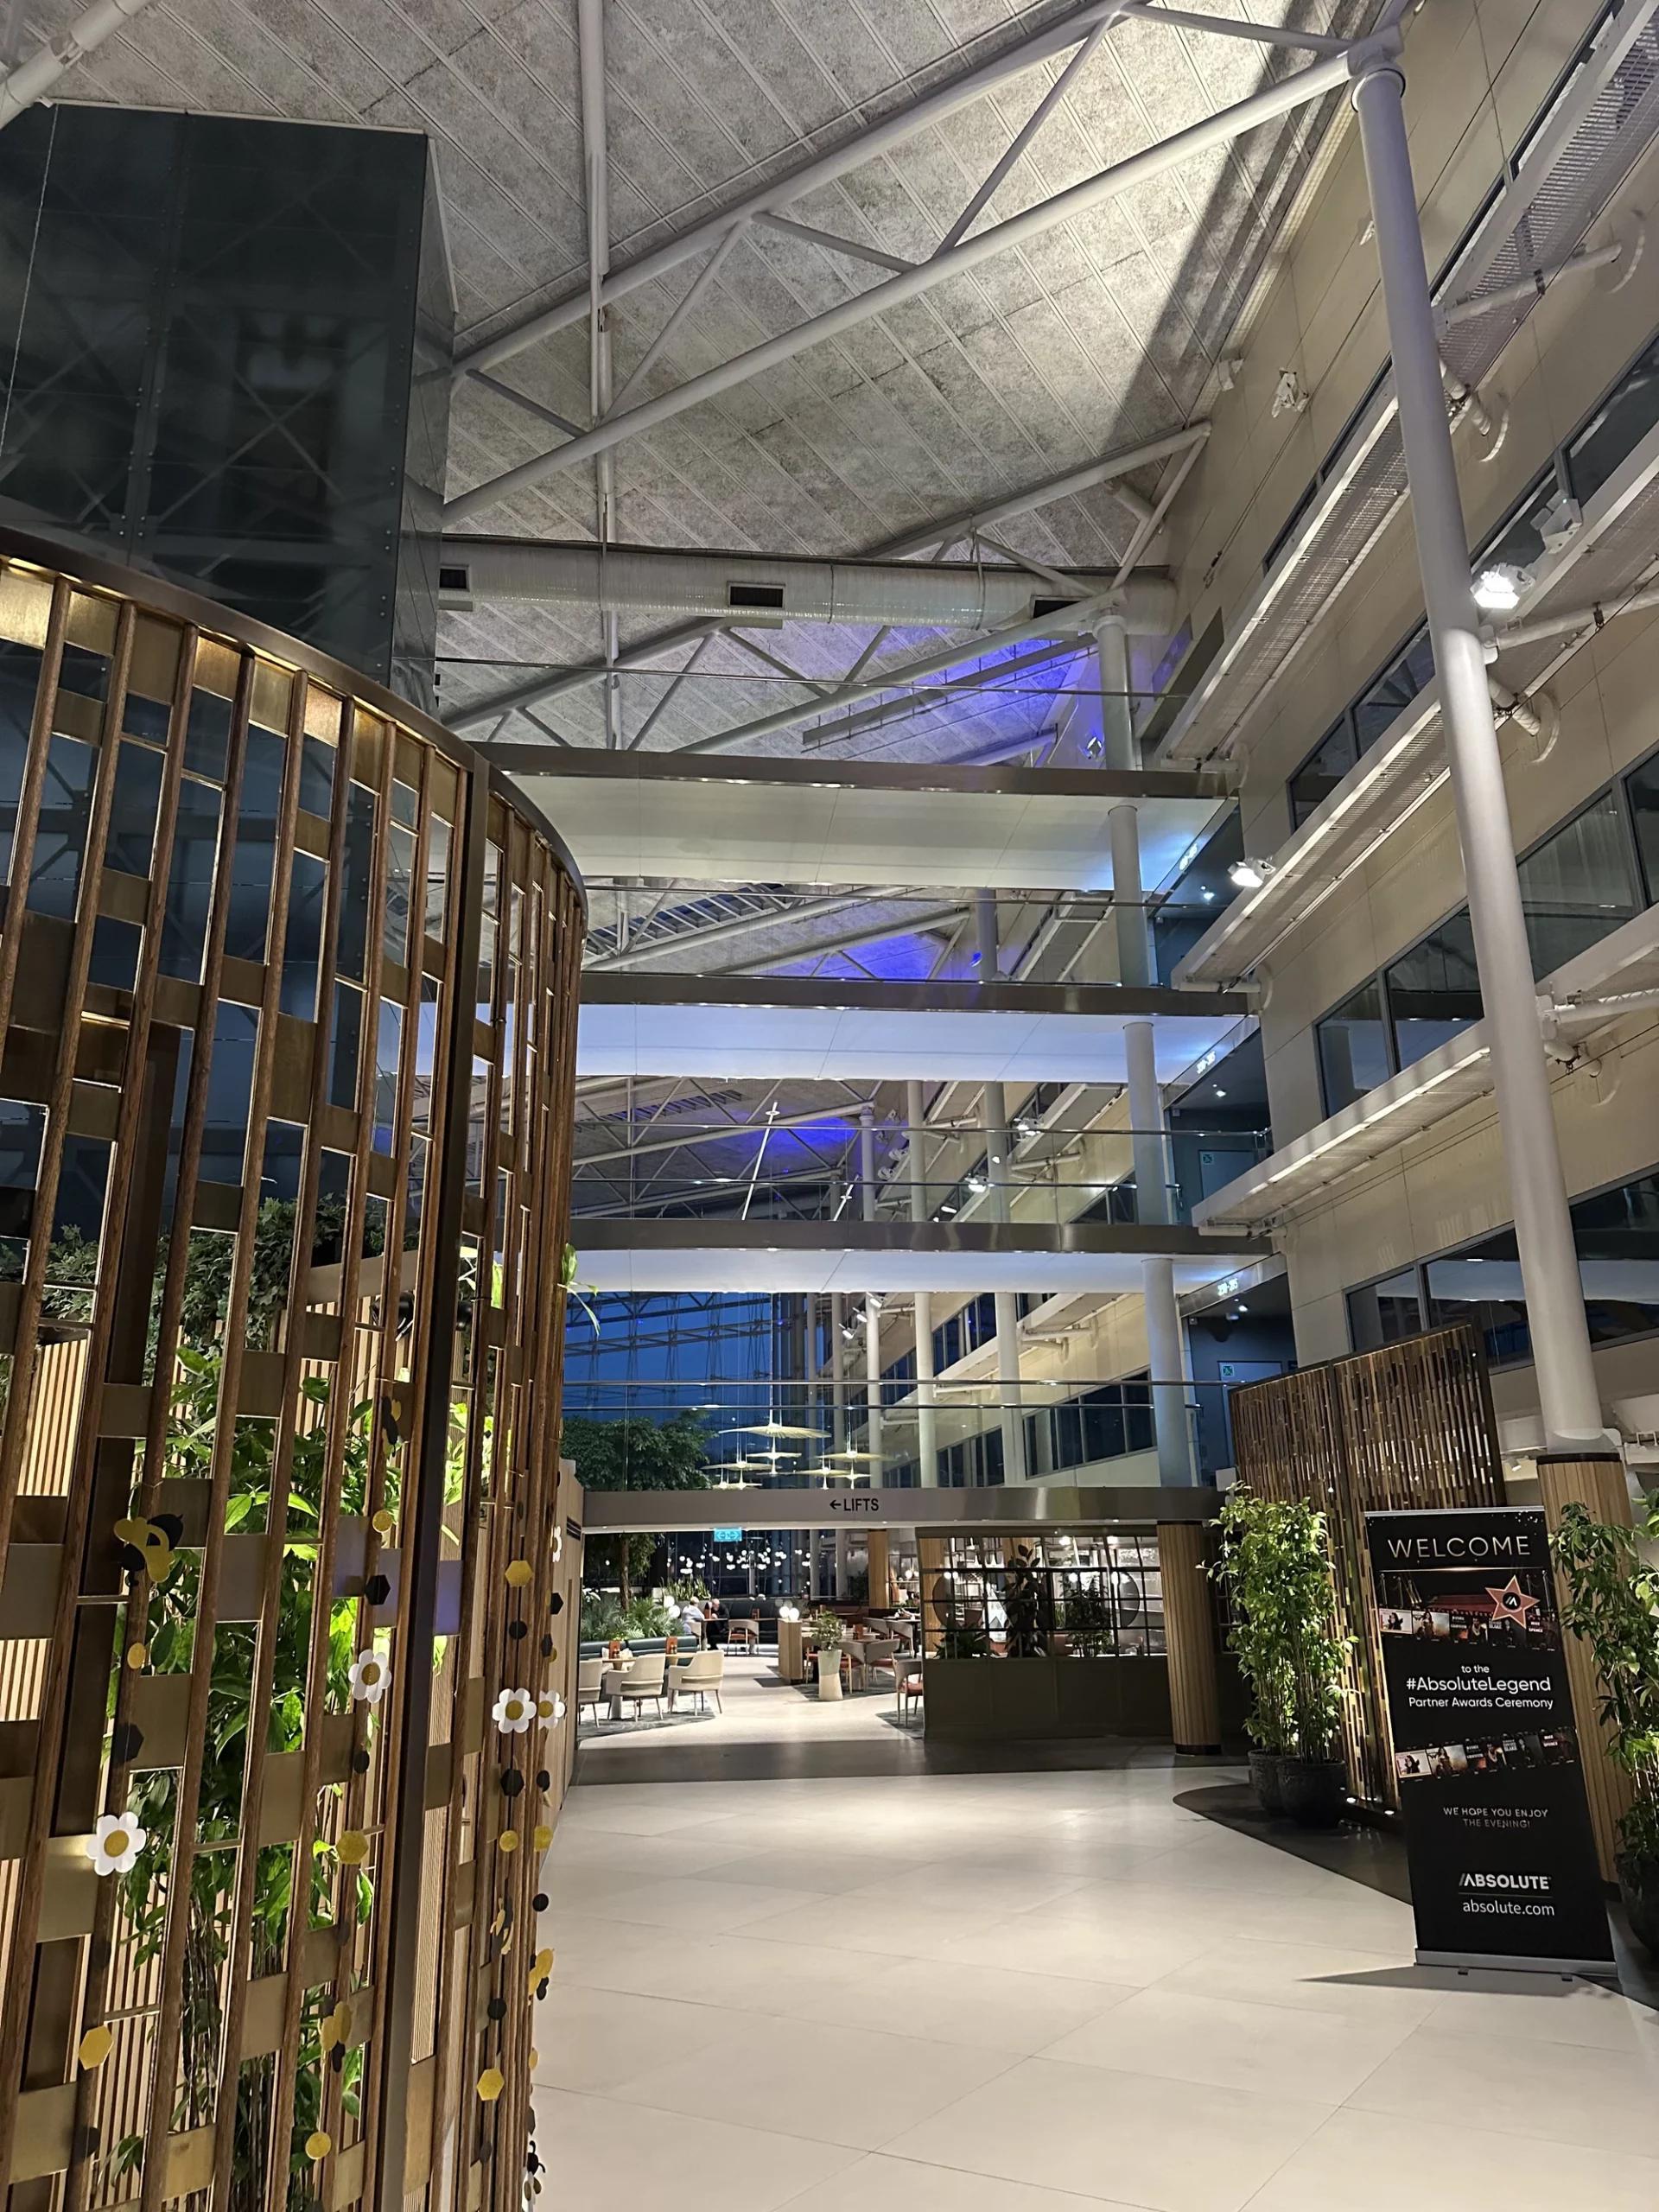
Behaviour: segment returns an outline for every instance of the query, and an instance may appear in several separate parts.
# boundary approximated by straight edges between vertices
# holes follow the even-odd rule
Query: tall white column
[[[1139,766],[1134,730],[1126,622],[1122,613],[1109,613],[1096,625],[1097,678],[1100,695],[1103,766],[1114,771],[1131,770]]]
[[[1601,1439],[1603,1422],[1548,1079],[1510,824],[1476,606],[1402,103],[1403,79],[1397,65],[1378,60],[1363,68],[1354,91],[1373,213],[1411,503],[1476,953],[1546,1439],[1551,1449],[1572,1450]]]
[[[868,1421],[867,1449],[874,1457],[870,1469],[871,1479],[879,1485],[883,1478],[883,1420],[881,1399],[881,1300],[878,1294],[867,1292],[865,1301],[866,1397]]]
[[[830,1293],[830,1364],[832,1398],[830,1427],[833,1452],[843,1452],[847,1443],[847,1417],[845,1384],[845,1312],[844,1294]]]
[[[918,1289],[914,1294],[914,1352],[919,1477],[921,1486],[938,1486],[937,1428],[933,1383],[935,1376],[930,1292]],[[931,1215],[928,1201],[928,1165],[925,1137],[925,1116],[924,1085],[914,1079],[907,1084],[908,1161],[912,1224],[925,1223]]]

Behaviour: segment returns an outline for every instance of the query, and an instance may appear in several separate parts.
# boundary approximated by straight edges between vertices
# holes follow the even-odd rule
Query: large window
[[[1529,1361],[1531,1345],[1516,1242],[1512,1229],[1346,1293],[1351,1342],[1356,1351],[1371,1350],[1428,1326],[1440,1326],[1461,1319],[1471,1319],[1482,1333],[1489,1363],[1497,1367]],[[1659,1172],[1651,1172],[1628,1183],[1578,1199],[1570,1209],[1589,1331],[1593,1344],[1607,1344],[1659,1332]]]
[[[1605,937],[1652,900],[1659,879],[1659,754],[1617,785],[1609,787],[1521,859],[1518,870],[1534,975],[1544,976]],[[1481,1018],[1482,1005],[1468,911],[1463,907],[1314,1025],[1325,1112],[1332,1115]]]
[[[1102,1386],[1047,1409],[1050,1425],[1051,1465],[1054,1472],[1154,1448],[1155,1441],[1149,1382],[1135,1380]]]

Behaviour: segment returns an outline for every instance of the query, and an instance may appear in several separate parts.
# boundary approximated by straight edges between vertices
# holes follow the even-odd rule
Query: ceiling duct
[[[1055,592],[1052,570],[1039,575],[1012,565],[840,561],[487,537],[445,537],[440,563],[441,606],[460,609],[484,604],[532,603],[608,613],[653,612],[747,620],[765,620],[978,631],[1039,617],[1112,590],[1111,572],[1076,572],[1075,601]],[[1168,638],[1176,619],[1174,587],[1160,575],[1138,573],[1126,580],[1120,592],[1131,634]]]

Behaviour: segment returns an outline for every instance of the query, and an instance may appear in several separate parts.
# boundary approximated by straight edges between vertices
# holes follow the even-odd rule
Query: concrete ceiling
[[[614,454],[618,538],[820,554],[857,552],[1185,423],[1318,138],[1329,103],[1268,124],[621,446]],[[587,220],[575,0],[159,0],[65,79],[66,97],[420,130],[435,148],[463,345],[486,339],[584,283]],[[1050,0],[604,0],[611,257],[620,264],[1071,10]],[[1298,57],[1243,40],[1125,20],[1103,37],[974,227],[1004,218],[1284,75]],[[789,219],[913,262],[930,256],[1069,58],[1062,52],[787,208]],[[883,270],[759,226],[746,233],[644,383],[658,391],[882,278]],[[491,693],[529,668],[592,660],[602,646],[598,621],[572,610],[494,608],[443,619],[446,708]],[[724,639],[710,646],[649,741],[668,746],[801,696]],[[470,379],[456,390],[450,450],[451,493],[494,476],[556,442],[544,423]],[[1127,548],[1132,518],[1103,486],[1007,524],[1005,542],[1048,566],[1112,566]],[[588,421],[588,332],[580,323],[501,365],[500,379],[575,423]],[[594,469],[584,465],[495,506],[483,529],[570,540],[595,534]],[[1052,712],[1039,691],[906,724],[906,751],[950,755]],[[687,262],[608,309],[617,385],[624,383],[697,271]],[[842,673],[869,642],[869,631],[788,627],[761,640],[779,658],[817,677]],[[1257,20],[1350,31],[1364,11],[1360,0],[1254,0]],[[603,742],[601,694],[594,688],[563,699],[550,723],[570,742]],[[663,696],[665,675],[625,677],[620,717],[632,734]],[[80,0],[54,0],[30,14],[31,29],[56,35]],[[893,659],[927,642],[913,632],[885,641]],[[529,739],[537,726],[516,715],[502,734]],[[652,630],[649,619],[621,625],[622,643]],[[797,732],[768,748],[799,752]]]

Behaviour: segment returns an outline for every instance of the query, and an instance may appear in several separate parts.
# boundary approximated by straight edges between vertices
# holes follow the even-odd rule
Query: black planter
[[[1300,1826],[1317,1828],[1332,1827],[1343,1819],[1347,1800],[1346,1766],[1343,1760],[1309,1760],[1288,1757],[1280,1763],[1280,1789],[1284,1811]]]
[[[1633,1934],[1649,1955],[1659,1961],[1659,1856],[1625,1853],[1618,1859],[1618,1871],[1622,1897]]]
[[[1275,1815],[1284,1812],[1281,1785],[1281,1755],[1262,1750],[1250,1750],[1248,1758],[1250,1783],[1263,1811]]]

